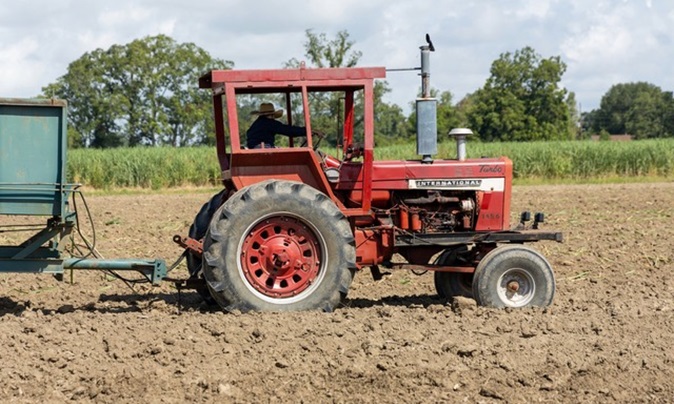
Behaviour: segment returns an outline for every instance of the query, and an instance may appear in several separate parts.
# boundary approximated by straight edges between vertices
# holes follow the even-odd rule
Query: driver
[[[251,112],[251,115],[258,115],[258,117],[253,123],[246,133],[247,141],[247,146],[249,149],[258,148],[273,148],[275,141],[275,135],[279,134],[291,137],[297,137],[306,136],[306,127],[293,126],[282,123],[276,119],[281,117],[284,112],[282,109],[276,110],[272,103],[261,103],[258,110]]]

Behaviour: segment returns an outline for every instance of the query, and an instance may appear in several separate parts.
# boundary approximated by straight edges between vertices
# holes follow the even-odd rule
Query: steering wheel
[[[313,145],[313,150],[317,150],[320,143],[325,137],[325,135],[322,131],[316,130],[312,130],[312,136],[318,138],[316,142]],[[305,139],[300,146],[300,147],[304,147],[308,145],[308,141],[307,137]]]

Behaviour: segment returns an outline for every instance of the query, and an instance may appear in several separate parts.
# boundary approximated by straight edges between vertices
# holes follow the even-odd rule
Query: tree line
[[[235,62],[215,58],[194,43],[179,43],[164,34],[135,40],[127,44],[88,52],[70,64],[65,74],[43,88],[41,96],[63,98],[69,101],[69,143],[71,147],[91,147],[100,148],[143,145],[165,145],[182,146],[214,143],[211,92],[198,89],[198,76],[212,69],[232,69]],[[671,94],[648,82],[616,84],[602,97],[600,108],[579,115],[574,94],[560,85],[566,66],[559,56],[544,58],[529,46],[516,51],[503,53],[492,63],[489,77],[483,86],[455,103],[451,91],[431,90],[437,100],[438,134],[446,134],[453,127],[470,127],[481,141],[561,140],[583,138],[593,133],[630,134],[637,138],[669,137],[674,135],[674,100]],[[416,119],[414,112],[406,115],[400,105],[384,102],[384,95],[391,90],[386,81],[376,81],[374,94],[375,128],[377,145],[407,143],[415,137]],[[304,47],[307,64],[314,67],[352,67],[357,65],[362,55],[346,31],[340,31],[333,38],[307,29]],[[337,124],[343,101],[339,94],[312,94],[310,100],[312,125],[325,131],[331,144],[339,143],[340,129]],[[258,95],[240,98],[239,119],[243,129],[251,122],[250,112],[262,101]],[[287,69],[299,66],[299,60],[293,57],[284,64]],[[302,124],[302,113],[289,110],[295,123]],[[356,99],[357,117],[362,115],[362,99]],[[283,100],[273,100],[280,106]],[[363,123],[356,120],[357,129]]]
[[[230,69],[234,63],[214,58],[206,51],[192,43],[179,43],[164,34],[135,40],[125,45],[113,45],[108,50],[98,49],[87,53],[68,65],[67,73],[42,89],[42,96],[61,98],[68,101],[68,140],[71,147],[87,147],[101,148],[144,145],[166,145],[183,146],[191,144],[206,144],[212,141],[214,127],[210,97],[207,91],[200,90],[197,84],[199,76],[210,69]]]
[[[664,91],[656,85],[643,82],[615,84],[602,98],[600,108],[584,114],[582,118],[582,127],[585,134],[593,133],[602,135],[615,134],[631,134],[635,139],[670,137],[674,136],[674,98],[671,91]]]

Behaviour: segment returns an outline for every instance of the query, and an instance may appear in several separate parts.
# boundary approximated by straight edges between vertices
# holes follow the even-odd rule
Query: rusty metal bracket
[[[177,244],[186,249],[198,255],[203,255],[203,242],[199,240],[193,239],[189,237],[183,237],[179,235],[173,235],[173,241]]]

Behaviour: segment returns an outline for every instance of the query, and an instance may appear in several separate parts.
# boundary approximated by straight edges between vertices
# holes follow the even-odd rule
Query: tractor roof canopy
[[[322,68],[307,68],[303,66],[293,69],[235,70],[213,70],[203,75],[199,80],[199,88],[212,89],[214,108],[216,136],[216,145],[223,170],[227,169],[229,165],[226,147],[229,142],[230,153],[238,153],[242,151],[236,99],[238,95],[251,94],[285,94],[285,111],[292,111],[291,94],[301,94],[304,123],[307,131],[307,146],[312,148],[311,129],[311,120],[308,93],[315,92],[344,92],[343,144],[344,150],[353,142],[354,126],[354,92],[363,91],[363,135],[365,155],[371,154],[374,143],[374,130],[373,91],[375,79],[385,78],[387,70],[383,67]],[[225,108],[229,133],[228,140],[225,131]],[[288,124],[293,124],[292,116],[288,113]]]
[[[303,87],[307,87],[311,91],[343,91],[354,88],[364,88],[367,82],[372,83],[374,79],[385,78],[385,67],[345,68],[309,68],[301,67],[296,69],[235,70],[214,70],[203,75],[199,80],[199,88],[210,88],[216,91],[230,85],[235,88],[237,93],[246,94],[277,92],[301,92]]]

